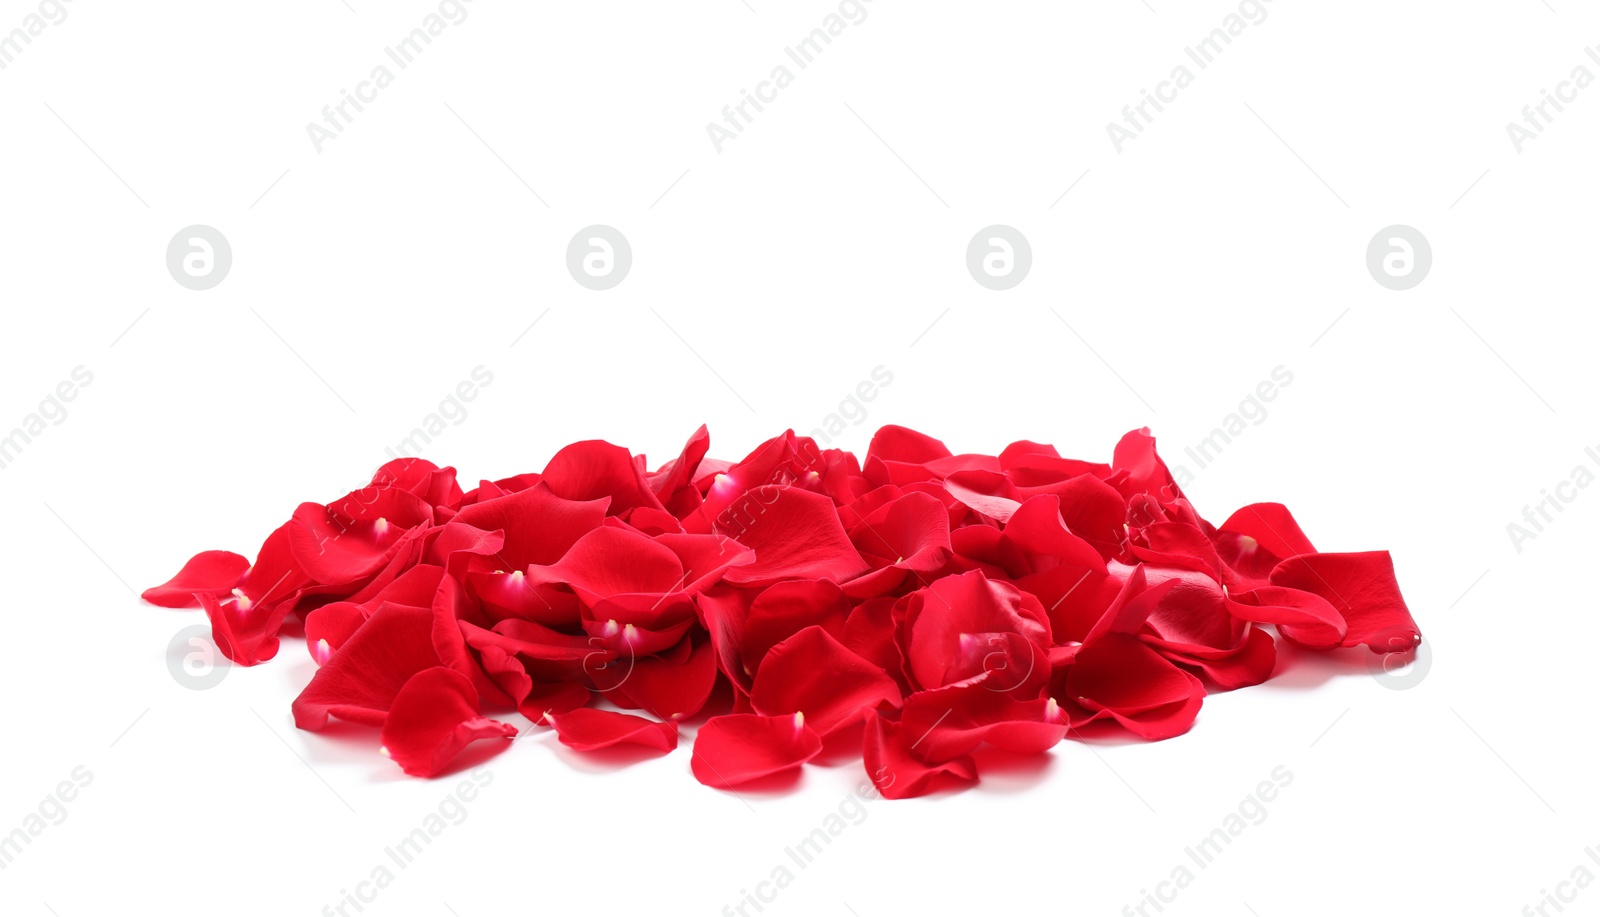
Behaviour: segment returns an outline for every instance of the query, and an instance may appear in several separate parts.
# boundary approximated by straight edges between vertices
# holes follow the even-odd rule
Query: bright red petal
[[[951,783],[976,781],[977,777],[975,761],[965,755],[937,764],[927,764],[914,756],[902,723],[889,721],[882,713],[869,717],[864,736],[863,753],[864,765],[869,778],[882,796],[892,799],[910,798],[923,795]]]
[[[862,720],[863,715],[885,702],[898,706],[902,695],[897,685],[882,669],[851,651],[819,626],[808,627],[771,649],[757,672],[750,700],[756,711],[773,716],[802,712],[808,725],[823,737]]]
[[[797,715],[772,717],[753,714],[732,714],[712,718],[701,727],[696,735],[691,760],[691,768],[696,778],[705,785],[720,788],[729,788],[796,768],[818,755],[822,749],[821,738]]]
[[[620,745],[638,745],[669,752],[678,745],[678,731],[675,723],[667,721],[656,721],[637,716],[587,707],[548,717],[555,729],[560,743],[579,751],[592,751]]]
[[[450,668],[434,666],[409,678],[395,698],[381,730],[382,750],[409,775],[430,777],[442,771],[466,746],[481,738],[513,738],[518,734],[515,726],[480,716],[477,693],[468,677]]]
[[[141,594],[144,600],[155,605],[174,608],[193,607],[199,603],[195,593],[226,594],[238,585],[251,565],[244,556],[225,551],[206,551],[192,557],[173,578],[164,584],[146,590]]]

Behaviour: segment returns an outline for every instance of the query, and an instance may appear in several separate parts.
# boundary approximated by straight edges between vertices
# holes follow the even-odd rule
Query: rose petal
[[[193,607],[199,604],[195,593],[226,594],[239,584],[250,567],[249,561],[243,556],[231,552],[214,550],[199,553],[189,560],[174,578],[161,585],[147,589],[140,595],[144,600],[155,605],[174,608]]]
[[[890,721],[881,713],[870,717],[864,734],[863,761],[868,776],[881,795],[892,800],[921,796],[950,783],[975,781],[977,777],[976,765],[972,758],[964,755],[936,764],[929,764],[914,757],[906,739],[903,724]]]
[[[1420,632],[1400,593],[1391,557],[1386,551],[1359,553],[1325,554],[1304,554],[1284,560],[1272,571],[1271,580],[1275,585],[1296,589],[1318,596],[1330,603],[1346,619],[1347,631],[1342,642],[1343,646],[1367,645],[1374,653],[1404,652],[1413,648],[1421,642]]]
[[[397,694],[383,724],[381,738],[383,750],[409,775],[430,777],[440,772],[468,745],[481,738],[515,738],[518,730],[512,725],[480,716],[477,693],[468,677],[448,667],[434,667],[422,671],[410,678]]]
[[[757,671],[750,702],[758,712],[773,716],[803,712],[806,723],[824,738],[861,720],[863,715],[885,701],[897,706],[902,696],[897,685],[882,669],[852,652],[820,626],[809,626],[771,649]]]
[[[656,721],[633,715],[585,707],[549,717],[561,743],[578,751],[591,751],[612,747],[620,744],[644,746],[666,752],[673,750],[678,745],[678,731],[675,723],[668,721]]]
[[[701,783],[715,788],[729,788],[794,769],[815,757],[822,751],[822,740],[805,722],[801,714],[774,717],[754,714],[732,714],[710,718],[699,730],[695,738],[691,760],[691,770]]]

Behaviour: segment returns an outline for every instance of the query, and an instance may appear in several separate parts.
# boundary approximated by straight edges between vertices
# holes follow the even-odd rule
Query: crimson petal
[[[701,783],[715,788],[729,788],[794,769],[815,757],[822,751],[822,740],[805,722],[801,714],[774,717],[754,714],[731,714],[711,718],[700,728],[695,738],[690,768]]]
[[[644,746],[666,752],[673,750],[678,745],[678,732],[675,722],[649,720],[639,716],[585,707],[548,717],[561,743],[578,751],[593,751],[623,744]]]
[[[427,777],[437,775],[468,745],[477,740],[489,738],[513,738],[518,734],[515,726],[480,716],[477,693],[468,677],[448,667],[435,667],[421,671],[407,680],[394,699],[381,733],[382,750],[409,775]]]
[[[140,595],[144,600],[155,605],[174,608],[193,607],[198,604],[196,593],[222,594],[230,591],[238,585],[251,566],[247,558],[231,552],[215,550],[202,552],[192,557],[174,577],[162,585],[147,589]]]
[[[885,702],[898,706],[902,695],[897,685],[882,669],[851,651],[821,627],[812,625],[772,648],[758,670],[751,695],[752,706],[759,712],[771,715],[803,713],[807,724],[823,737],[861,720],[863,714]]]

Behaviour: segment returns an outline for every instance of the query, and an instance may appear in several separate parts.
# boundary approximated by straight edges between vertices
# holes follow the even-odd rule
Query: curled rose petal
[[[291,706],[298,728],[315,731],[325,727],[330,716],[370,725],[381,725],[399,691],[414,674],[441,664],[432,639],[434,615],[431,609],[384,605],[320,668]]]
[[[866,570],[867,565],[850,541],[829,498],[793,487],[763,486],[754,489],[717,519],[719,532],[756,553],[754,562],[729,569],[725,576],[729,582],[750,585],[766,585],[785,579],[827,579],[841,583]]]
[[[140,596],[146,601],[159,606],[177,608],[192,607],[198,604],[197,593],[219,594],[229,592],[238,585],[250,567],[249,561],[243,556],[231,552],[213,550],[197,554],[168,582],[145,590]]]
[[[882,669],[848,649],[820,626],[812,625],[779,644],[768,653],[756,675],[750,701],[757,711],[770,715],[804,713],[806,723],[823,737],[857,722],[880,703],[898,704],[902,695],[897,685]]]
[[[913,741],[907,739],[904,724],[890,721],[881,713],[869,718],[864,736],[863,762],[869,778],[880,794],[889,799],[899,799],[921,796],[938,789],[943,785],[975,781],[978,775],[976,765],[970,756],[962,755],[937,764],[929,764],[913,756]]]
[[[1344,617],[1347,627],[1342,646],[1365,644],[1375,653],[1405,652],[1419,644],[1422,636],[1400,593],[1389,552],[1376,552],[1333,554],[1303,554],[1284,561],[1272,570],[1271,579],[1274,584],[1316,595],[1330,603]]]
[[[466,746],[479,739],[496,738],[510,739],[518,735],[515,726],[480,716],[477,693],[468,677],[448,667],[433,667],[413,675],[397,694],[384,723],[381,736],[382,750],[407,773],[414,776],[431,777],[443,770]]]

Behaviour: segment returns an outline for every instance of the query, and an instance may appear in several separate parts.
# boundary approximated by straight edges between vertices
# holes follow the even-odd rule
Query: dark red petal
[[[408,774],[428,778],[440,772],[471,742],[487,738],[513,738],[518,734],[515,726],[480,716],[477,693],[468,677],[448,667],[433,667],[418,673],[409,679],[398,692],[390,708],[381,733],[382,750]]]
[[[560,743],[579,751],[592,751],[623,744],[644,746],[666,752],[673,750],[678,744],[677,724],[669,721],[656,721],[637,716],[587,707],[548,717],[555,729]]]
[[[174,577],[162,585],[147,589],[141,594],[144,600],[155,605],[174,608],[193,607],[199,604],[196,593],[225,594],[237,587],[250,567],[248,559],[235,553],[224,551],[206,551],[192,557]]]
[[[1391,558],[1387,551],[1361,553],[1305,554],[1285,560],[1272,571],[1271,580],[1274,584],[1311,593],[1328,601],[1345,618],[1347,629],[1342,646],[1365,644],[1375,653],[1405,652],[1421,642],[1420,632],[1400,593]]]
[[[976,765],[971,757],[963,755],[938,764],[927,764],[913,755],[902,723],[892,722],[881,713],[869,717],[863,741],[863,760],[868,777],[884,798],[897,799],[920,796],[951,783],[976,781],[977,777]]]
[[[771,649],[758,670],[750,698],[756,711],[773,716],[803,712],[807,724],[823,737],[861,720],[863,715],[885,701],[897,706],[902,696],[897,685],[882,669],[848,649],[820,626],[809,626]]]
[[[711,718],[699,730],[695,738],[691,760],[691,768],[696,778],[704,785],[720,788],[729,788],[796,768],[815,757],[822,751],[822,740],[804,721],[801,714],[773,717],[752,714],[731,714]]]

